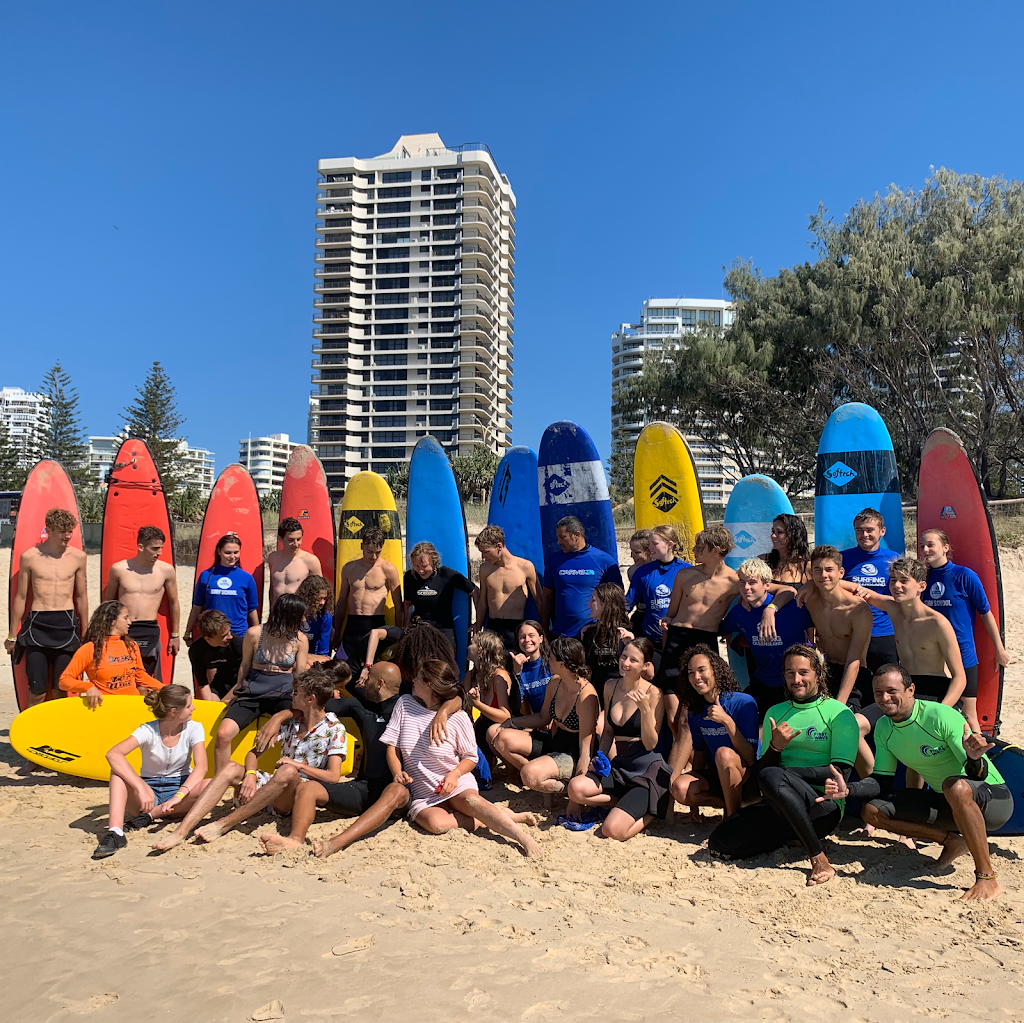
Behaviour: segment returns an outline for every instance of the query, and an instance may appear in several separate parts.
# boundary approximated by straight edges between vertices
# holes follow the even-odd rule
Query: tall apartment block
[[[24,469],[30,467],[36,459],[35,451],[48,427],[49,420],[44,395],[26,391],[19,387],[2,387],[0,391],[0,420],[6,428],[11,446],[17,451],[19,463]]]
[[[262,437],[250,437],[239,440],[239,461],[250,473],[260,497],[282,488],[290,455],[299,444],[290,441],[289,435],[281,433]]]
[[[727,326],[733,321],[733,307],[728,301],[703,299],[668,299],[652,298],[644,301],[639,324],[623,323],[612,335],[612,398],[614,403],[618,389],[625,380],[641,371],[644,354],[650,351],[660,351],[683,344],[688,333],[693,332],[700,323],[716,326]],[[717,457],[703,438],[695,433],[683,431],[695,461],[703,500],[706,505],[724,505],[740,475],[738,468],[731,460]],[[612,454],[627,449],[631,454],[645,423],[640,420],[626,420],[612,409]]]
[[[433,434],[451,454],[467,454],[480,445],[499,454],[511,443],[515,226],[515,196],[486,145],[477,142],[448,148],[436,134],[402,136],[390,152],[370,159],[327,159],[319,161],[312,378],[308,440],[324,464],[332,493],[339,494],[350,477],[362,469],[384,472],[409,459],[417,438]]]

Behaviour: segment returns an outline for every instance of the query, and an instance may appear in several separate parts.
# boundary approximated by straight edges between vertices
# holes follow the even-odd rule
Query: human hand
[[[968,757],[973,760],[978,760],[991,749],[995,748],[995,744],[989,741],[987,736],[982,733],[972,731],[969,723],[965,721],[963,731],[963,747]]]
[[[448,739],[447,726],[447,721],[448,717],[447,712],[442,709],[436,713],[430,727],[430,745],[434,746],[438,746],[444,743]]]
[[[653,681],[656,673],[655,670],[655,666],[653,662],[646,662],[641,671],[641,677],[648,681]]]
[[[156,805],[156,800],[154,792],[146,783],[139,779],[139,783],[136,787],[136,791],[139,803],[141,813],[151,813]]]
[[[437,793],[438,794],[447,796],[453,792],[459,783],[461,776],[457,770],[452,770],[446,774],[438,788]]]
[[[238,790],[238,800],[241,805],[248,803],[254,796],[258,788],[258,782],[255,774],[246,774]]]
[[[278,731],[268,720],[258,731],[253,746],[253,751],[258,757],[265,752],[273,745],[277,737]]]
[[[996,660],[998,665],[1002,667],[1008,666],[1010,662],[1010,656],[1005,647],[1002,647],[996,651]]]
[[[628,698],[642,710],[646,710],[652,708],[652,689],[649,687],[641,691],[639,688],[630,691],[626,694]]]
[[[706,713],[707,720],[726,726],[727,728],[733,724],[733,720],[721,705],[720,698],[716,696],[714,703],[708,706]]]
[[[467,691],[467,695],[471,698],[475,700],[480,700],[480,692],[478,686],[474,686]]]
[[[172,798],[158,805],[148,812],[155,818],[171,813],[182,801],[172,797]]]
[[[846,781],[838,770],[834,765],[829,765],[831,776],[824,781],[824,795],[817,798],[815,802],[821,802],[829,800],[839,800],[847,798],[849,794],[848,786]]]
[[[413,781],[412,777],[405,770],[401,770],[393,775],[393,780],[397,783],[408,787],[412,785]]]
[[[658,623],[660,629],[663,633],[667,633],[669,625],[668,618],[661,618]]]
[[[282,757],[277,761],[276,768],[279,769],[285,766],[291,767],[298,771],[301,775],[308,771],[310,765],[289,757]]]
[[[769,604],[763,610],[758,629],[759,637],[763,640],[773,640],[777,638],[777,633],[775,624],[776,618],[776,609]]]
[[[619,627],[618,632],[618,637],[620,641],[626,643],[635,639],[634,633],[624,627]]]
[[[184,641],[187,647],[191,647],[195,640],[191,634],[184,636]]]
[[[172,637],[168,639],[167,650],[168,655],[172,656],[176,656],[180,649],[180,637]]]
[[[93,684],[82,696],[90,710],[94,710],[102,704],[103,698],[101,691]]]
[[[520,652],[515,652],[510,655],[513,662],[516,664],[517,668],[522,669],[523,665],[526,663],[527,659],[526,655]]]
[[[770,744],[777,752],[781,752],[789,743],[792,739],[801,734],[801,730],[794,731],[785,721],[777,724],[773,718],[769,717],[769,721],[771,728],[771,737]]]
[[[4,643],[4,647],[7,654],[9,655],[13,654],[16,642],[15,639],[6,639]]]
[[[806,583],[799,587],[795,599],[797,607],[804,608],[806,600],[811,591],[812,585],[811,583]]]
[[[873,591],[861,586],[857,586],[855,590],[853,591],[855,596],[861,600],[867,601],[869,597],[873,595]]]

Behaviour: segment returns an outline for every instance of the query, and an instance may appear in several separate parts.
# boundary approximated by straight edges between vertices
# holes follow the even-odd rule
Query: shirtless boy
[[[167,645],[167,655],[176,656],[180,645],[178,627],[180,616],[175,568],[159,560],[166,540],[165,534],[156,526],[142,526],[137,533],[138,552],[135,557],[117,562],[111,568],[103,596],[103,600],[118,600],[127,608],[132,621],[127,637],[137,642],[146,672],[159,681],[168,682],[162,678],[160,631],[157,615],[162,601],[166,595],[169,607],[168,620],[172,630]]]
[[[58,680],[81,643],[89,619],[86,571],[86,554],[69,546],[77,521],[76,517],[65,509],[53,507],[45,515],[46,539],[22,553],[19,560],[18,588],[10,608],[9,634],[5,642],[6,653],[24,657],[29,691],[29,706],[44,701],[50,686],[56,693]],[[25,614],[30,595],[33,609]]]
[[[341,642],[354,675],[358,678],[364,667],[369,667],[367,653],[371,633],[385,631],[384,643],[394,642],[400,638],[403,615],[401,583],[398,569],[381,556],[386,537],[382,529],[371,527],[364,531],[361,545],[362,557],[346,564],[342,567],[337,620],[348,613]],[[395,609],[397,627],[387,627],[385,621],[385,608],[389,592],[392,597]]]
[[[526,603],[528,594],[533,597],[539,612],[542,598],[535,566],[529,560],[514,555],[506,548],[504,531],[499,526],[489,525],[482,529],[475,542],[481,554],[480,585],[477,600],[474,632],[479,631],[487,620],[487,628],[501,637],[507,651],[518,650],[516,638],[518,627],[526,617]]]
[[[295,593],[302,581],[310,575],[323,576],[322,568],[319,559],[312,553],[302,549],[303,531],[301,523],[292,516],[279,521],[278,536],[282,543],[282,549],[274,552],[268,557],[268,565],[270,576],[270,604],[272,605],[282,593]]]

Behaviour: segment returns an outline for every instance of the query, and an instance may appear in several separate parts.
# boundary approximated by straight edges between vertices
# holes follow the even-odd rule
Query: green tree
[[[464,499],[486,501],[489,496],[500,459],[498,455],[481,445],[473,447],[468,455],[449,457],[455,477],[461,489]]]
[[[33,452],[34,458],[55,460],[61,464],[74,484],[81,486],[88,485],[91,481],[88,458],[88,446],[79,419],[79,396],[68,375],[58,360],[48,372],[41,386],[44,401],[43,406],[46,422],[39,436],[37,449]]]
[[[0,420],[0,490],[22,490],[28,470],[22,463],[18,450],[14,447],[6,425]]]
[[[160,361],[154,361],[142,386],[136,388],[137,396],[133,403],[125,408],[126,428],[129,436],[143,439],[148,445],[167,491],[177,489],[187,474],[178,448],[183,439],[179,431],[185,420],[177,412],[176,391]]]
[[[409,462],[395,463],[385,475],[385,479],[395,498],[402,498],[406,497],[408,493],[409,471]]]
[[[177,521],[186,522],[201,522],[209,500],[193,485],[188,485],[183,487],[179,487],[169,498],[169,507],[172,515]]]

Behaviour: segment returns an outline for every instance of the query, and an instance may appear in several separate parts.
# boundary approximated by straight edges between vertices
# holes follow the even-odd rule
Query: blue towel
[[[492,776],[489,764],[482,750],[478,747],[478,751],[477,765],[474,771],[480,783],[481,789],[488,790],[491,786]]]
[[[611,764],[607,756],[603,751],[599,751],[592,760],[591,767],[594,772],[600,777],[607,777],[611,771]]]

